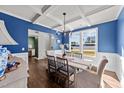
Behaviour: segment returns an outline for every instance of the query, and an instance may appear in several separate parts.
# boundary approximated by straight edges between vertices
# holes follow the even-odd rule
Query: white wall
[[[122,87],[124,87],[124,57],[117,55],[116,58],[117,61],[116,62],[115,70],[117,71],[115,71],[121,83]]]
[[[49,34],[41,32],[39,33],[38,42],[38,49],[39,47],[38,52],[38,59],[42,59],[46,58],[46,51],[49,50],[50,50],[50,38]]]
[[[93,62],[93,65],[98,67],[101,60],[103,56],[106,56],[108,60],[108,64],[107,64],[105,69],[111,71],[115,72],[118,78],[121,83],[122,87],[124,87],[124,57],[122,57],[115,53],[110,53],[98,52],[96,58],[89,58],[87,59],[92,59],[93,60],[92,64]]]
[[[114,53],[110,53],[98,52],[97,55],[96,59],[96,63],[95,64],[99,65],[100,62],[104,55],[105,56],[106,56],[108,60],[108,64],[106,66],[106,70],[113,71],[115,72],[115,68],[116,60],[116,56],[115,58],[116,54]]]

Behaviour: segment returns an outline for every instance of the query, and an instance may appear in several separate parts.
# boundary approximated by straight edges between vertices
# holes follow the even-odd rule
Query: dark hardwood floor
[[[59,88],[60,86],[54,82],[50,80],[49,81],[47,70],[46,72],[47,66],[47,61],[45,60],[41,60],[37,61],[37,60],[33,58],[29,58],[29,71],[28,86],[30,88]]]
[[[37,61],[36,59],[30,57],[29,60],[29,71],[28,86],[30,88],[61,88],[61,86],[58,86],[60,85],[54,82],[49,79],[47,71],[46,72],[47,66],[47,60],[41,60]],[[109,71],[105,71],[105,75],[104,73],[103,77],[106,89],[107,88],[109,88],[114,87],[116,88],[120,87],[120,84],[117,77],[115,73]]]

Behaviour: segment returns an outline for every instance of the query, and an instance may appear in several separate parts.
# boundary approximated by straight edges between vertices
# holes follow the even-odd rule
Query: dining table
[[[68,65],[69,65],[76,68],[82,69],[86,69],[87,68],[91,69],[93,60],[85,58],[80,58],[72,56],[63,56],[65,57],[64,58],[68,60]],[[61,55],[62,54],[57,54],[54,56],[58,57],[64,57]]]

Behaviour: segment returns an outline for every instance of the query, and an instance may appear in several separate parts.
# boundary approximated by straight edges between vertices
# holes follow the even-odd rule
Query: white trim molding
[[[124,57],[123,57],[119,55],[118,56],[117,54],[116,59],[115,71],[117,75],[119,80],[120,80],[121,86],[124,87]]]
[[[96,58],[88,58],[93,60],[93,63],[92,64],[97,67],[98,67],[103,56],[106,56],[108,60],[108,63],[105,69],[109,71],[115,72],[121,84],[121,87],[124,87],[124,57],[121,56],[116,53],[109,53],[101,52],[97,52],[97,54]]]
[[[5,13],[6,14],[17,18],[25,21],[31,22],[31,20],[29,20],[23,17],[17,15],[6,10],[0,9],[1,14],[2,13]]]

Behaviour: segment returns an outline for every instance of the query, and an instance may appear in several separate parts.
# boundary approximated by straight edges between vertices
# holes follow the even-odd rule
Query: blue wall
[[[118,19],[118,27],[117,40],[117,51],[119,55],[124,56],[124,9],[123,9]]]
[[[110,52],[108,53],[112,52],[110,53],[115,53],[117,48],[116,44],[117,46],[117,35],[116,37],[117,33],[117,20],[115,21],[113,21],[105,23],[92,26],[91,27],[81,28],[74,30],[72,31],[75,32],[83,30],[92,28],[97,27],[98,27],[98,51],[101,52]],[[66,42],[66,43],[69,42],[69,37],[68,36],[64,37],[63,35],[63,43]]]
[[[8,49],[9,50],[13,53],[27,52],[28,50],[28,29],[31,29],[43,32],[54,34],[56,38],[60,39],[60,40],[62,39],[62,35],[60,34],[61,35],[57,35],[55,30],[52,30],[50,29],[39,25],[33,24],[30,22],[25,21],[21,19],[19,19],[15,17],[5,14],[1,12],[0,13],[0,20],[4,20],[6,27],[9,33],[13,38],[14,39],[18,42],[16,43],[19,43],[19,45],[10,45],[6,46]],[[25,51],[22,51],[22,48],[25,48]],[[55,45],[56,47],[57,49],[59,45]]]
[[[66,33],[66,35],[62,34],[62,43],[65,44],[63,43],[68,44],[69,42],[69,33]]]
[[[104,52],[115,53],[117,48],[116,46],[117,44],[117,35],[116,37],[117,33],[117,21],[114,21],[110,22],[98,25],[98,51],[100,52]]]
[[[51,33],[55,35],[55,36],[61,40],[62,40],[62,43],[68,43],[69,41],[69,37],[68,33],[65,37],[63,34],[57,35],[55,31],[45,27],[39,25],[33,24],[30,22],[28,22],[6,14],[0,12],[0,20],[4,20],[5,22],[6,27],[11,36],[20,44],[18,45],[7,46],[7,47],[10,51],[14,53],[23,52],[27,52],[28,50],[28,29],[31,29],[44,32]],[[122,55],[122,49],[124,49],[124,25],[124,8],[120,15],[118,19],[118,20],[105,23],[96,25],[94,26],[84,28],[80,28],[72,31],[74,32],[79,31],[96,27],[98,27],[98,51],[101,52],[106,52],[117,53],[121,55]],[[54,46],[57,48],[60,46],[58,44]],[[22,51],[23,46],[25,49],[25,51]]]

